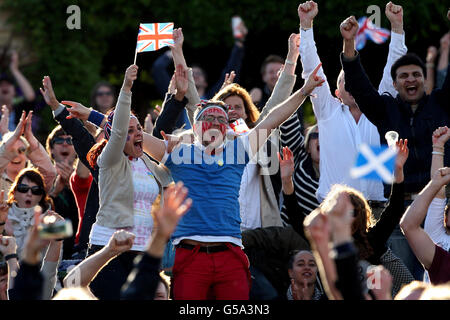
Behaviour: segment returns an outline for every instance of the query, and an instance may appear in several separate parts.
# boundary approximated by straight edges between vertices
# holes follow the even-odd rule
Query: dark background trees
[[[206,69],[211,83],[216,81],[227,59],[233,44],[230,25],[231,17],[236,14],[241,15],[249,30],[240,83],[249,90],[255,86],[261,85],[260,64],[268,54],[287,55],[287,40],[291,32],[298,32],[297,0],[274,1],[254,0],[188,0],[184,1],[160,0],[94,0],[61,0],[55,1],[33,0],[2,0],[1,9],[10,13],[9,23],[13,25],[15,33],[26,37],[27,42],[36,57],[35,63],[21,67],[37,91],[43,75],[50,75],[54,83],[57,97],[79,101],[88,106],[91,89],[98,80],[105,79],[120,87],[126,67],[133,62],[138,27],[139,23],[162,22],[174,22],[176,27],[182,27],[185,35],[185,53],[188,64],[198,63]],[[381,9],[381,27],[391,28],[384,14],[385,1],[373,0],[318,0],[319,14],[314,23],[315,38],[325,71],[333,90],[340,67],[338,55],[342,48],[342,41],[339,30],[339,23],[350,15],[365,16],[368,5],[378,5]],[[393,1],[404,8],[406,40],[409,51],[415,52],[424,59],[428,45],[438,46],[440,37],[450,28],[445,16],[449,6],[444,1],[430,0],[415,1]],[[151,64],[164,50],[140,54],[137,59],[140,75],[134,89],[133,108],[143,120],[147,111],[159,99],[150,72]],[[363,63],[371,79],[376,83],[380,80],[388,49],[388,43],[378,45],[368,42],[361,53]],[[76,4],[81,8],[81,30],[69,30],[66,26],[66,21],[70,14],[66,13],[67,6]],[[48,126],[54,126],[47,109],[42,116],[49,119]],[[297,74],[302,71],[299,63]],[[303,82],[299,78],[297,87]]]

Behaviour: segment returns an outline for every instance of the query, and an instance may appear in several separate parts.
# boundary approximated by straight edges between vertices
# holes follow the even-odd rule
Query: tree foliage
[[[204,63],[205,69],[214,76],[219,74],[227,58],[233,42],[230,29],[230,18],[237,13],[243,18],[249,30],[246,55],[242,72],[242,84],[248,88],[260,83],[259,65],[267,54],[276,53],[285,56],[289,34],[298,31],[297,1],[249,0],[187,0],[183,1],[143,0],[116,0],[112,1],[64,0],[53,1],[37,0],[3,0],[1,9],[11,13],[10,22],[13,26],[16,34],[25,35],[29,45],[38,58],[37,62],[24,70],[34,86],[38,88],[43,75],[50,75],[55,85],[57,96],[89,104],[90,90],[97,81],[105,78],[119,87],[125,68],[132,63],[139,22],[175,22],[176,27],[182,27],[185,35],[185,49],[188,63],[196,58]],[[367,15],[366,10],[369,5],[380,5],[382,26],[390,28],[384,13],[386,1],[374,0],[336,0],[332,1],[318,0],[319,14],[314,23],[316,40],[326,71],[330,70],[332,79],[336,77],[339,69],[338,53],[342,44],[339,31],[339,23],[349,15],[361,16]],[[444,3],[431,0],[416,1],[393,1],[404,6],[407,46],[424,58],[428,44],[438,45],[440,36],[449,29],[445,16],[447,9]],[[152,96],[142,97],[145,101],[137,102],[138,108],[147,108],[149,100],[159,99],[152,86],[153,80],[149,74],[152,63],[160,53],[152,53],[138,58],[140,70],[144,72],[141,87]],[[70,30],[65,26],[69,15],[66,11],[67,7],[75,4],[81,8],[81,30]],[[376,59],[381,52],[387,52],[387,44],[381,50],[361,53],[364,60]],[[386,61],[378,58],[376,63],[370,65],[378,72]],[[376,46],[369,46],[368,51]]]

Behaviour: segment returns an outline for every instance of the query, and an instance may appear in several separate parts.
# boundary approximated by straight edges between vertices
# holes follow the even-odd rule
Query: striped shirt
[[[293,177],[294,191],[301,212],[293,212],[292,208],[287,208],[283,203],[281,214],[284,225],[292,225],[292,221],[303,221],[303,216],[299,220],[293,215],[302,215],[306,216],[312,211],[318,207],[319,203],[316,197],[316,193],[319,183],[319,179],[316,175],[313,166],[312,161],[304,146],[305,142],[305,138],[303,134],[303,127],[301,122],[298,117],[296,112],[280,126],[281,136],[281,143],[283,147],[286,146],[293,152],[294,158],[294,165],[295,169]],[[303,226],[293,226],[295,229],[299,228],[303,229]]]

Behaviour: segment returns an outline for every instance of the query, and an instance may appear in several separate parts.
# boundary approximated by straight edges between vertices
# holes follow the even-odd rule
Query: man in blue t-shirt
[[[245,300],[249,299],[250,276],[248,259],[242,249],[240,226],[240,214],[238,198],[243,170],[249,161],[255,161],[259,149],[263,146],[273,130],[290,117],[317,86],[324,82],[317,74],[320,64],[311,74],[305,85],[288,99],[276,107],[254,128],[247,133],[232,140],[225,139],[228,126],[227,106],[222,101],[206,101],[198,106],[193,127],[195,142],[191,143],[182,143],[167,154],[165,142],[150,135],[144,135],[144,151],[149,153],[153,158],[163,163],[170,171],[175,182],[182,181],[189,192],[189,197],[193,200],[192,207],[181,220],[172,237],[176,249],[172,285],[174,300],[198,300],[214,298],[220,300]]]

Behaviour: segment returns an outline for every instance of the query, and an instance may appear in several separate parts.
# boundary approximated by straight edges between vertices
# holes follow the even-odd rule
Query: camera
[[[72,224],[70,220],[59,220],[57,221],[55,216],[47,216],[43,218],[43,221],[38,225],[39,236],[43,239],[51,240],[56,239],[62,239],[70,237],[73,233],[73,229]]]

